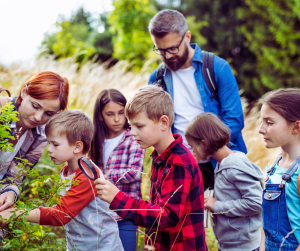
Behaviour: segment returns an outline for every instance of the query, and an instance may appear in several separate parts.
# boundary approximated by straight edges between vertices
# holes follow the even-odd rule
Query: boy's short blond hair
[[[154,122],[158,122],[161,116],[165,115],[169,118],[170,128],[174,121],[174,108],[172,99],[169,94],[160,87],[153,85],[148,85],[138,89],[135,93],[129,100],[126,105],[125,110],[125,115],[129,120],[141,112],[145,112],[148,118]]]
[[[79,110],[67,110],[58,113],[53,116],[48,122],[45,128],[45,132],[47,136],[54,132],[59,134],[61,136],[65,135],[68,141],[69,145],[74,145],[77,141],[81,141],[83,144],[83,149],[82,153],[85,154],[89,151],[93,137],[94,131],[94,127],[92,122],[90,118],[86,114]]]

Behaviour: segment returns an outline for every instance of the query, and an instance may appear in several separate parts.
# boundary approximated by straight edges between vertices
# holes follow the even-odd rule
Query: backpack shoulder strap
[[[165,90],[166,90],[166,85],[164,80],[165,64],[163,63],[161,63],[157,69],[156,76],[156,82],[152,84],[155,84],[161,87]]]
[[[11,96],[10,92],[6,89],[4,88],[0,88],[0,94],[2,91],[6,91],[9,97],[11,97]]]
[[[214,67],[213,63],[214,59],[214,54],[210,52],[204,51],[202,51],[202,74],[205,82],[207,86],[211,93],[211,98],[213,98],[218,102],[219,102],[217,86],[215,79],[214,71]]]

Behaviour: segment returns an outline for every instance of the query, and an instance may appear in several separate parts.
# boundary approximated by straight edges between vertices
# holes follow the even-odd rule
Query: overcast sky
[[[76,11],[82,5],[86,11],[93,13],[100,13],[113,10],[112,0],[29,0],[0,0],[0,63],[8,66],[12,63],[21,61],[30,62],[38,52],[38,47],[40,46],[46,32],[53,30],[53,25],[56,21],[60,13],[70,18],[72,12]]]

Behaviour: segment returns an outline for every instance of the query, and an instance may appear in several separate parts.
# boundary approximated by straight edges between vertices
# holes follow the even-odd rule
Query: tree
[[[125,59],[134,64],[139,68],[143,67],[144,60],[147,59],[149,51],[152,49],[153,43],[148,31],[148,25],[150,20],[157,12],[154,4],[155,0],[114,0],[113,4],[115,8],[110,15],[109,20],[111,27],[111,31],[113,34],[113,56],[119,59]]]
[[[257,90],[262,94],[262,90],[267,89],[269,90],[286,87],[294,87],[299,86],[299,79],[298,75],[300,64],[300,59],[299,55],[300,47],[300,0],[289,0],[291,1],[279,0],[274,1],[268,0],[245,0],[249,10],[245,10],[241,13],[248,22],[245,22],[241,29],[247,40],[246,46],[255,54],[256,58],[255,68],[258,75],[253,78]],[[260,89],[261,85],[264,88]]]
[[[109,31],[109,24],[108,24],[106,14],[101,14],[98,20],[92,17],[91,13],[87,12],[81,7],[71,17],[69,21],[63,16],[59,16],[58,20],[56,23],[57,32],[45,35],[44,41],[42,43],[44,52],[55,55],[58,58],[67,58],[75,55],[78,62],[82,62],[84,59],[93,57],[97,53],[97,60],[105,61],[112,56],[112,37]],[[98,32],[99,25],[104,27],[104,32],[102,33]]]

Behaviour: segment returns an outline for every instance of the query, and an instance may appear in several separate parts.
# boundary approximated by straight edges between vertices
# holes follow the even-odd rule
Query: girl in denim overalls
[[[262,207],[264,232],[262,235],[261,250],[274,251],[291,251],[300,250],[300,208],[297,182],[300,169],[299,167],[300,161],[300,89],[283,89],[274,91],[269,93],[259,101],[262,105],[261,112],[262,124],[259,131],[263,136],[266,148],[272,148],[281,147],[281,153],[272,164],[267,166],[266,181],[266,187],[263,193],[263,202]]]

